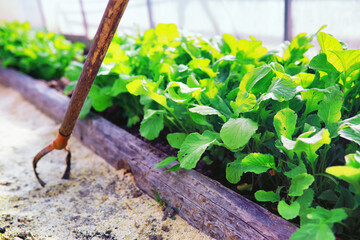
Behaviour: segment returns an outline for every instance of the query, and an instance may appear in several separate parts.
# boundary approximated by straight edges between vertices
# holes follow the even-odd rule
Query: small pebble
[[[174,217],[176,213],[175,209],[169,206],[167,206],[166,208],[165,206],[165,210],[163,206],[163,210],[164,214],[162,220],[163,221],[164,221],[168,218],[174,219],[172,218]]]
[[[170,230],[168,226],[164,225],[164,227],[163,225],[161,229],[165,232],[169,232]]]
[[[20,233],[16,236],[21,239],[26,239],[26,238],[28,234],[26,233]]]
[[[149,240],[163,240],[163,239],[162,235],[150,235],[149,238]]]
[[[138,189],[132,192],[132,197],[135,198],[139,197],[143,195],[143,192],[140,190]]]
[[[134,226],[137,228],[141,227],[139,226],[141,225],[136,222],[134,224]]]

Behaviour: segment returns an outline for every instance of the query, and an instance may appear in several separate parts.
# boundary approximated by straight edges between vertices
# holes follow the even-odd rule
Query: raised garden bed
[[[288,239],[296,229],[294,225],[262,208],[256,204],[223,186],[219,183],[193,170],[182,170],[174,172],[164,172],[163,169],[153,170],[154,166],[166,157],[165,154],[101,117],[78,121],[73,135],[79,139],[87,146],[103,158],[116,169],[125,168],[131,170],[139,187],[151,197],[155,197],[154,186],[160,197],[169,205],[177,209],[179,215],[195,227],[217,239]],[[28,100],[56,121],[62,121],[69,99],[55,90],[50,88],[44,84],[14,70],[0,68],[0,83],[17,90]]]

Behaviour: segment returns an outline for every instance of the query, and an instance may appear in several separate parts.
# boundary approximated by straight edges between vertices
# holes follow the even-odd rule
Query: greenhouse
[[[0,240],[17,239],[226,239],[355,240],[360,238],[360,34],[356,23],[359,19],[360,2],[353,0],[169,0],[61,0],[0,0]]]

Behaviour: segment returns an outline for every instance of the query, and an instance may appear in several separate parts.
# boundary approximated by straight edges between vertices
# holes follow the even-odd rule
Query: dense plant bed
[[[301,33],[290,43],[286,43],[279,52],[268,52],[257,39],[239,40],[225,33],[221,39],[207,40],[200,37],[181,35],[174,24],[162,24],[137,36],[115,37],[106,56],[80,117],[84,117],[93,109],[128,127],[140,125],[140,135],[149,140],[158,139],[163,134],[170,145],[179,151],[156,165],[155,168],[171,166],[167,171],[174,171],[212,166],[212,175],[217,179],[226,179],[233,188],[244,193],[285,218],[302,226],[291,239],[334,239],[334,233],[346,239],[356,238],[359,234],[360,172],[360,116],[359,112],[360,104],[360,50],[347,50],[345,45],[330,35],[320,31],[312,37]],[[73,81],[65,89],[65,93],[71,93],[82,67],[81,63],[73,62],[66,71],[65,76]],[[304,55],[316,35],[321,49],[320,53],[310,60]]]
[[[92,108],[100,113],[116,106],[120,109],[117,113],[120,119],[126,119],[128,127],[140,123],[140,134],[148,140],[158,139],[161,132],[167,132],[166,140],[174,148],[179,149],[178,153],[163,160],[156,168],[175,163],[168,171],[199,168],[199,164],[214,166],[217,170],[214,177],[218,179],[226,173],[226,179],[238,190],[297,224],[301,224],[301,228],[293,235],[291,239],[334,239],[334,233],[345,238],[355,238],[359,235],[360,217],[360,154],[359,150],[360,138],[360,77],[360,50],[347,50],[346,45],[330,35],[320,31],[314,35],[300,34],[290,43],[284,44],[282,52],[268,52],[257,39],[239,40],[228,34],[217,40],[206,40],[200,37],[181,35],[174,24],[161,24],[137,36],[115,37],[104,60],[104,64],[89,95],[82,113],[83,117]],[[65,91],[70,91],[75,84],[82,66],[74,61],[65,74],[72,82]],[[320,53],[309,60],[305,54],[316,36],[321,49]]]
[[[153,169],[156,164],[167,156],[163,153],[101,117],[80,120],[75,128],[74,135],[95,152],[101,156],[113,166],[118,169],[123,168],[131,169],[135,177],[136,182],[139,187],[152,197],[156,197],[154,187],[165,203],[177,209],[179,215],[192,225],[217,239],[288,239],[296,229],[292,224],[266,210],[213,180],[193,170],[182,170],[174,172],[165,172]],[[6,86],[15,88],[27,99],[56,121],[62,121],[69,100],[66,96],[40,82],[13,70],[0,68],[0,83]]]
[[[32,29],[28,22],[20,23],[16,21],[11,23],[0,21],[0,58],[2,65],[18,69],[19,70],[36,78],[51,80],[62,77],[68,64],[75,59],[80,60],[84,59],[83,53],[84,53],[85,44],[80,42],[72,43],[60,34],[50,33]]]

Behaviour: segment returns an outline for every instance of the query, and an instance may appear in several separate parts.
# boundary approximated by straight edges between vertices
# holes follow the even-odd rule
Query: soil
[[[167,208],[163,209],[157,202],[142,192],[136,187],[132,173],[122,170],[117,171],[75,139],[71,137],[70,144],[73,155],[71,179],[67,180],[60,179],[65,168],[65,151],[56,151],[51,153],[38,163],[38,171],[42,179],[47,182],[46,188],[41,188],[34,176],[32,166],[32,159],[39,150],[51,142],[55,136],[59,126],[26,101],[16,91],[0,86],[0,235],[0,239],[138,239],[212,239],[187,224],[180,216],[170,217],[175,214]]]

